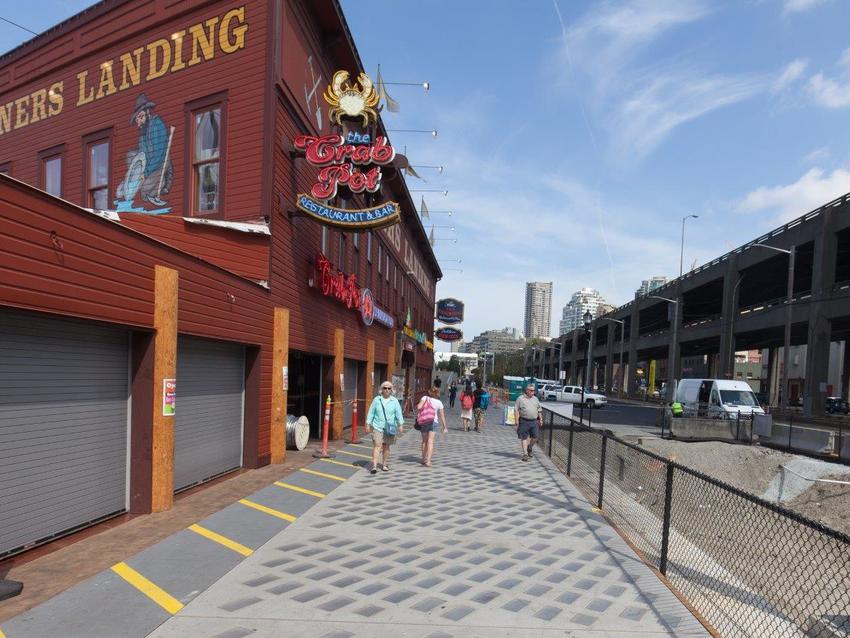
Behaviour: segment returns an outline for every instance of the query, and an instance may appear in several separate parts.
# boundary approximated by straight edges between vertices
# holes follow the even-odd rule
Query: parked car
[[[544,395],[546,400],[560,401],[580,404],[583,399],[586,406],[599,408],[604,407],[607,403],[607,398],[605,395],[586,389],[582,398],[582,390],[581,386],[571,386],[556,386],[546,391]]]
[[[833,413],[850,414],[850,403],[840,397],[827,397],[825,401],[825,411],[828,413]]]

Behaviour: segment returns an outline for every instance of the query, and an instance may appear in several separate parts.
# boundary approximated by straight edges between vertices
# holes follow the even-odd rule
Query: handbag
[[[391,436],[395,436],[397,432],[397,427],[396,422],[390,423],[384,406],[383,399],[380,399],[382,410],[384,414],[385,422],[385,433]]]

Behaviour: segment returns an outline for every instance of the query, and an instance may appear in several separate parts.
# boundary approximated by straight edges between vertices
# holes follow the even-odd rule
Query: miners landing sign
[[[450,324],[462,323],[464,316],[464,303],[454,298],[445,298],[437,302],[437,320],[443,323]]]
[[[387,226],[399,222],[399,205],[395,202],[385,202],[376,206],[353,210],[333,206],[330,201],[338,196],[342,187],[344,194],[379,193],[381,189],[382,166],[390,165],[395,158],[395,150],[382,135],[372,138],[368,130],[369,124],[378,117],[373,107],[377,104],[378,98],[371,81],[365,73],[361,73],[356,81],[350,82],[348,71],[337,71],[324,96],[330,106],[329,115],[344,131],[319,136],[298,134],[293,141],[295,149],[303,152],[307,162],[319,169],[315,182],[308,193],[299,193],[296,198],[296,207],[324,224],[356,231]]]

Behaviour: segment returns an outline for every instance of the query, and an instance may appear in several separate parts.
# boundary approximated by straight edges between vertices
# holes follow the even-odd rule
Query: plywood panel
[[[153,381],[154,385],[152,475],[152,512],[169,510],[173,502],[174,448],[174,416],[163,416],[163,393],[164,379],[176,379],[177,362],[178,271],[161,266],[155,266],[155,301],[154,326],[156,331]]]
[[[271,427],[271,463],[284,463],[286,455],[286,445],[287,391],[284,387],[283,368],[288,367],[289,341],[289,309],[276,307],[274,311],[273,354],[271,395],[272,399],[271,412],[272,416]]]

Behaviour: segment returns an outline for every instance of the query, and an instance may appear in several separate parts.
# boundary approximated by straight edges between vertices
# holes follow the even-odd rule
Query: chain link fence
[[[850,537],[615,437],[545,409],[544,445],[555,464],[572,479],[581,492],[609,518],[640,553],[645,561],[662,572],[700,614],[724,637],[789,637],[830,638],[850,635]]]

